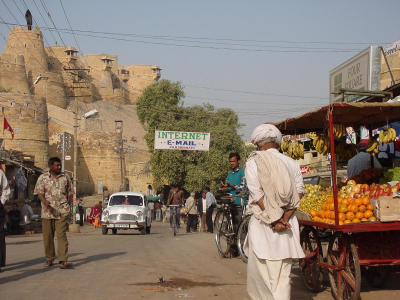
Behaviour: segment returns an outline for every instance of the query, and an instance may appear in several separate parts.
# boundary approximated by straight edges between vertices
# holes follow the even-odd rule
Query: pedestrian
[[[202,192],[200,195],[198,202],[198,213],[200,217],[200,230],[201,232],[205,232],[206,230],[206,212],[207,208],[206,201],[206,193]]]
[[[161,221],[161,205],[160,201],[156,201],[155,204],[155,217],[156,221]]]
[[[8,217],[8,232],[11,234],[18,234],[20,231],[20,227],[19,225],[22,219],[21,216],[21,212],[20,212],[16,203],[13,203],[12,205],[12,209],[7,213]]]
[[[252,214],[249,224],[248,234],[245,244],[245,251],[248,255],[247,276],[247,290],[251,299],[278,300],[290,300],[290,277],[292,260],[305,257],[300,244],[299,224],[294,213],[299,204],[301,195],[305,191],[299,166],[295,161],[279,152],[282,136],[280,132],[275,126],[268,124],[262,124],[255,129],[251,136],[252,143],[257,146],[257,150],[250,155],[247,161],[245,172],[249,193],[249,210]]]
[[[102,210],[100,206],[100,203],[96,203],[92,208],[90,212],[89,219],[88,217],[88,222],[95,226],[95,227],[99,227],[99,221],[101,216]]]
[[[206,216],[207,232],[212,233],[213,233],[213,222],[212,217],[214,209],[216,206],[216,200],[214,195],[210,192],[210,188],[206,187],[203,192],[204,195],[206,200]]]
[[[26,231],[30,231],[31,229],[31,220],[34,213],[32,208],[29,204],[30,201],[27,199],[26,198],[24,206],[21,209],[21,220],[20,225],[23,226],[25,232]]]
[[[167,210],[167,209],[166,205],[162,204],[161,208],[162,218],[162,222],[164,223],[168,221]]]
[[[41,175],[38,179],[35,188],[34,194],[37,194],[42,204],[42,209],[41,213],[43,237],[46,260],[46,266],[52,266],[55,256],[54,236],[56,235],[58,244],[58,253],[59,265],[62,270],[73,266],[68,261],[68,242],[66,233],[67,229],[67,220],[70,213],[70,205],[72,202],[71,182],[69,177],[65,173],[61,171],[61,160],[57,157],[53,157],[48,160],[49,171]]]
[[[79,199],[78,204],[79,221],[79,225],[82,226],[84,225],[84,208],[82,199]]]
[[[9,198],[11,192],[5,173],[5,166],[4,162],[0,162],[0,218],[0,271],[1,273],[1,268],[5,266],[6,260],[6,253],[5,232],[4,228],[5,222],[5,210],[4,206],[6,202],[10,199]]]
[[[192,232],[196,232],[197,230],[198,217],[197,210],[197,201],[195,198],[195,194],[196,193],[192,192],[189,197],[186,201],[185,206],[185,211],[187,215],[187,221],[186,232],[189,233],[192,229]]]
[[[175,208],[176,216],[176,222],[177,228],[180,228],[180,206],[182,206],[184,202],[184,192],[179,188],[181,187],[177,186],[172,188],[172,190],[169,195],[168,199],[167,206],[172,205],[174,205],[174,207],[170,207],[170,228],[172,228],[172,224],[173,220],[172,219],[173,215],[173,211]]]
[[[154,218],[154,202],[152,201],[148,201],[148,205],[149,213],[151,217],[151,220],[155,219]]]

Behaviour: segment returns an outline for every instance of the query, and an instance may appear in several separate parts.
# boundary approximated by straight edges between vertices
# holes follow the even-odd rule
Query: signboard
[[[386,56],[390,56],[398,53],[398,52],[400,48],[400,40],[393,43],[392,44],[385,47],[384,48],[384,52]]]
[[[154,149],[175,150],[186,150],[209,151],[210,133],[193,132],[173,131],[162,131],[156,130],[155,133]]]
[[[381,55],[379,46],[371,46],[337,67],[330,71],[330,103],[343,101],[342,95],[335,95],[331,92],[338,92],[341,88],[346,89],[372,91],[380,91]],[[365,96],[352,95],[350,96],[345,96],[344,102],[356,102]]]
[[[66,161],[71,160],[71,156],[67,155],[66,157],[65,155],[65,160],[68,160]]]

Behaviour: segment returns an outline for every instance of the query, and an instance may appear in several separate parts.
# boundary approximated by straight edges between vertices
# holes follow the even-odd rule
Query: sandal
[[[46,267],[51,267],[53,265],[53,261],[51,260],[47,260],[45,264]]]
[[[59,264],[59,268],[62,269],[67,269],[72,268],[72,264],[65,261],[61,261]]]

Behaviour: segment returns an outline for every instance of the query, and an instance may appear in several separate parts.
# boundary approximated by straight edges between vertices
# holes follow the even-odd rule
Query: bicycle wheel
[[[248,258],[244,252],[243,248],[244,244],[248,231],[248,227],[251,216],[252,215],[246,215],[242,220],[239,226],[237,236],[237,246],[239,253],[241,256],[243,262],[246,263],[248,262]]]
[[[176,236],[177,232],[176,218],[176,214],[175,210],[173,210],[172,221],[173,231],[173,235]]]
[[[235,235],[230,217],[223,213],[221,222],[219,226],[219,230],[216,232],[216,236],[215,236],[217,248],[220,256],[224,258],[228,256],[230,250],[232,245],[234,242]]]
[[[214,220],[213,226],[214,228],[214,232],[218,233],[217,232],[219,231],[219,227],[222,221],[223,215],[223,210],[218,210],[216,213]]]

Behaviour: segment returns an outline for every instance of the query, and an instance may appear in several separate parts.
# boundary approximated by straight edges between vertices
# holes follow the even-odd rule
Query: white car
[[[118,192],[120,193],[115,193],[110,196],[107,207],[103,211],[101,218],[102,233],[107,234],[109,229],[111,229],[113,234],[117,234],[117,230],[124,230],[133,229],[138,230],[143,234],[149,234],[151,227],[151,218],[149,215],[149,210],[147,206],[147,201],[145,197],[142,193],[126,192]]]

